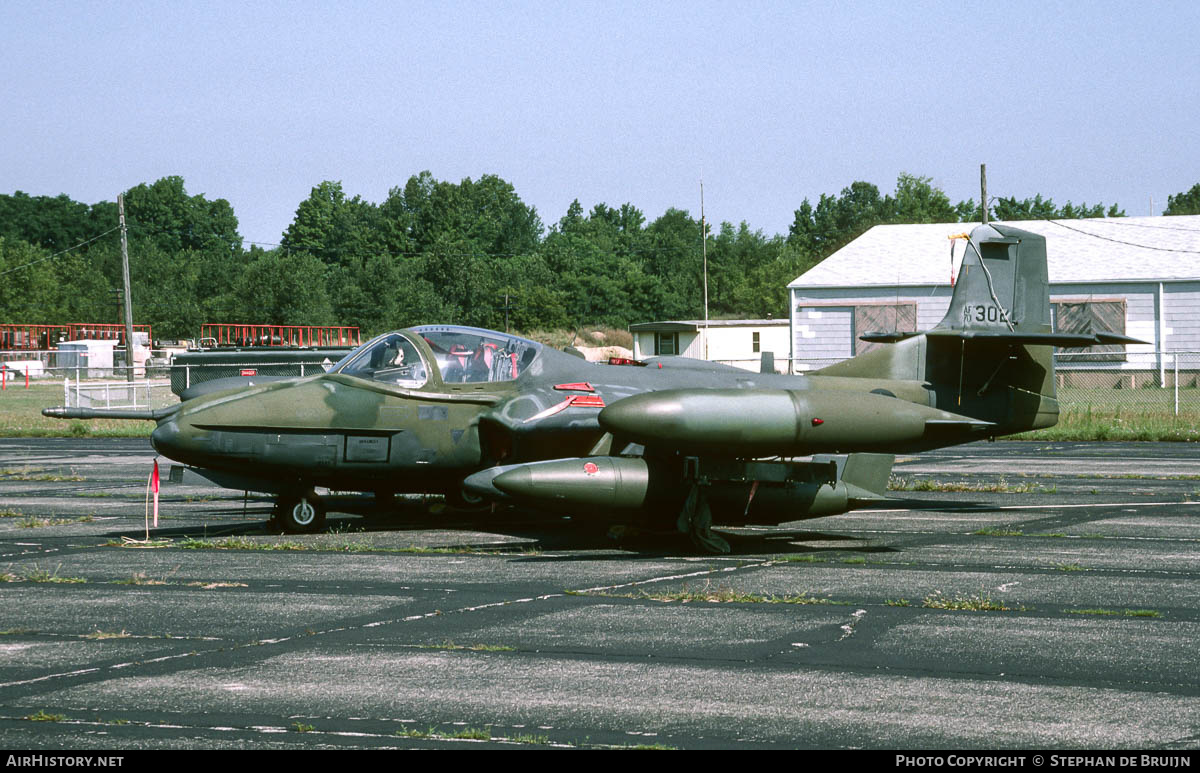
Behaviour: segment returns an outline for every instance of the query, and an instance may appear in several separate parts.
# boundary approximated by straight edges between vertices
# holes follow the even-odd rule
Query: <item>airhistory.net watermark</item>
[[[124,756],[73,755],[33,754],[7,754],[5,758],[6,767],[76,767],[80,768],[95,767],[122,767],[124,760]]]

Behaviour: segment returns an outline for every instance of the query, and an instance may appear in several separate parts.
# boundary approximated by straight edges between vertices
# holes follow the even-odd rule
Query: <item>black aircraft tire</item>
[[[284,531],[290,533],[310,533],[319,531],[325,526],[325,510],[322,502],[313,494],[307,494],[303,496],[283,496],[278,499],[276,506],[276,515]]]
[[[457,510],[470,511],[481,511],[487,509],[491,504],[483,497],[463,491],[462,485],[448,489],[445,493],[445,497],[447,505]]]

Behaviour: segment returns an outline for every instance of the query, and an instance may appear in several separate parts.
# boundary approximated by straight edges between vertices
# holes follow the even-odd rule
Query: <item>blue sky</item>
[[[768,234],[785,232],[798,205],[862,179],[889,193],[901,171],[930,177],[955,200],[978,196],[978,164],[987,162],[990,194],[1023,198],[1039,192],[1058,201],[1119,203],[1131,216],[1162,212],[1168,196],[1200,183],[1200,3],[915,2],[844,3],[398,2],[97,3],[0,1],[0,64],[7,76],[0,86],[0,193],[63,194],[91,203],[170,174],[183,176],[190,192],[231,201],[247,241],[276,242],[300,203],[322,179],[340,180],[347,192],[377,202],[422,169],[446,181],[497,173],[551,225],[576,197],[585,206],[631,202],[653,219],[671,205],[699,213],[699,181],[703,176],[708,219],[744,221]]]

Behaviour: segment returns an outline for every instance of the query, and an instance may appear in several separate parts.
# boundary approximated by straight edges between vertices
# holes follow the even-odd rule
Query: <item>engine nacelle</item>
[[[489,468],[467,478],[464,487],[470,492],[496,502],[569,512],[574,515],[643,522],[670,523],[676,518],[691,486],[700,485],[713,513],[715,524],[772,523],[838,514],[882,497],[894,456],[857,453],[849,456],[818,456],[809,461],[769,461],[681,458],[660,460],[637,457],[596,456],[527,463]]]

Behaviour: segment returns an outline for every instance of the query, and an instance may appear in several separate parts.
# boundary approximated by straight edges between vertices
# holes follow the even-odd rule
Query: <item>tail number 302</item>
[[[985,305],[981,304],[967,308],[967,313],[970,317],[971,321],[979,322],[998,323],[1006,320],[1006,315],[1003,310],[994,305]]]

